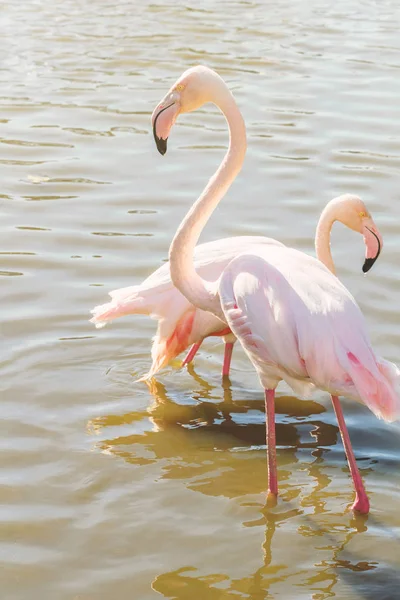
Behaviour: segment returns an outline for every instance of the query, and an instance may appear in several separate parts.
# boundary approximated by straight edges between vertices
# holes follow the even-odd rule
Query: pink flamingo
[[[139,285],[122,288],[110,292],[111,302],[96,307],[91,311],[94,316],[91,320],[98,328],[119,317],[132,314],[146,314],[158,320],[157,332],[153,340],[152,351],[152,364],[148,373],[140,379],[146,380],[152,377],[171,360],[192,345],[190,350],[183,363],[187,364],[191,361],[205,338],[209,336],[222,336],[225,343],[223,370],[223,376],[228,376],[233,346],[235,339],[227,326],[211,313],[195,308],[174,286],[171,281],[169,263],[165,263]],[[199,274],[206,280],[217,281],[223,270],[238,253],[245,251],[255,245],[269,244],[282,245],[276,240],[259,236],[242,236],[222,239],[197,246],[194,253],[195,266]]]
[[[243,118],[232,95],[223,80],[212,70],[200,66],[189,69],[182,75],[153,112],[152,119],[158,148],[163,154],[171,127],[180,113],[192,111],[209,102],[216,104],[227,119],[230,137],[228,150],[220,166],[180,225],[170,247],[170,271],[172,282],[191,304],[214,315],[227,325],[239,341],[253,364],[265,391],[267,435],[268,483],[269,493],[277,496],[278,490],[276,456],[274,395],[276,387],[282,379],[297,393],[305,397],[317,388],[331,394],[356,493],[353,509],[366,514],[369,510],[369,502],[355,459],[338,396],[343,395],[364,403],[380,418],[390,421],[396,419],[400,412],[400,400],[396,385],[399,381],[400,371],[395,365],[375,355],[368,337],[363,316],[353,297],[335,275],[320,261],[299,251],[280,245],[260,245],[238,255],[230,262],[216,282],[205,281],[196,271],[193,259],[193,252],[202,230],[217,205],[241,169],[246,150],[246,136]],[[382,241],[365,207],[356,202],[347,216],[347,222],[354,230],[363,232],[376,250],[367,259],[366,269],[378,256]],[[317,238],[317,249],[327,233],[327,226]],[[325,262],[332,268],[331,258],[327,253]],[[330,250],[325,244],[325,254]]]
[[[214,315],[193,306],[172,283],[170,275],[170,266],[168,261],[150,275],[142,284],[118,289],[111,292],[112,301],[96,307],[91,311],[94,316],[91,320],[98,328],[119,317],[132,314],[143,314],[150,315],[158,320],[158,327],[152,348],[152,364],[150,370],[141,379],[146,380],[152,377],[171,360],[192,345],[182,365],[190,364],[206,336],[222,336],[225,343],[225,348],[222,375],[228,377],[233,347],[236,339],[228,327]],[[208,281],[216,281],[232,259],[240,253],[251,250],[253,245],[283,245],[274,239],[260,236],[238,236],[197,245],[194,251],[194,262],[197,273]],[[367,209],[361,199],[353,195],[343,195],[330,201],[322,212],[316,229],[315,244],[317,257],[335,274],[335,269],[330,250],[330,234],[334,221],[338,221],[352,229],[354,211],[368,213]],[[358,233],[365,233],[366,257],[363,268],[364,272],[368,271],[376,259],[376,238],[367,230],[359,228]],[[372,225],[377,232],[376,224]]]

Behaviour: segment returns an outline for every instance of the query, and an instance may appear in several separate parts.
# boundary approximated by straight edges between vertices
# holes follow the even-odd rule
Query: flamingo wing
[[[363,402],[379,417],[389,420],[397,418],[400,413],[400,399],[396,388],[400,374],[396,366],[375,356],[368,337],[363,316],[351,294],[327,268],[314,258],[291,248],[259,248],[255,254],[243,254],[232,261],[225,270],[219,283],[221,306],[229,326],[241,343],[257,371],[262,385],[267,389],[274,389],[280,379],[285,380],[299,396],[308,394],[316,387],[336,395],[345,395]]]
[[[196,308],[173,286],[170,275],[170,266],[168,261],[155,271],[139,285],[121,288],[110,292],[111,302],[95,307],[92,311],[92,321],[98,329],[114,319],[133,314],[145,314],[158,321],[157,331],[152,346],[152,366],[144,378],[152,377],[173,358],[177,356],[192,344],[200,342],[206,337],[224,329],[224,324],[214,315]],[[267,245],[284,246],[274,239],[258,236],[240,236],[217,240],[198,245],[195,249],[194,258],[196,269],[203,278],[209,281],[217,281],[225,267],[237,254],[253,247]]]
[[[97,306],[91,311],[93,315],[91,320],[98,328],[103,327],[109,322],[117,318],[131,314],[146,314],[158,320],[166,319],[170,321],[177,321],[188,310],[193,307],[187,299],[173,286],[170,275],[170,264],[166,262],[156,270],[140,284],[117,289],[110,292],[111,301],[105,304]],[[236,256],[242,252],[253,247],[266,245],[283,246],[280,242],[271,238],[256,236],[237,236],[200,244],[195,248],[194,259],[196,269],[201,276],[208,281],[216,281],[228,263]],[[216,326],[220,327],[220,322],[216,320]]]
[[[298,395],[307,396],[313,391],[314,385],[309,379],[298,350],[296,324],[288,292],[291,293],[282,274],[274,265],[255,254],[243,254],[232,261],[224,271],[219,284],[219,290],[221,305],[228,325],[241,344],[254,366],[265,389],[274,389],[280,380],[284,379]]]

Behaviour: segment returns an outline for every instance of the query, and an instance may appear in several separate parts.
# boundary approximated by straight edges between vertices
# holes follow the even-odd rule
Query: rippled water
[[[375,348],[388,359],[400,362],[398,300],[400,273],[398,266],[400,137],[398,129],[400,113],[400,10],[396,0],[370,1],[189,2],[185,5],[166,0],[158,2],[29,0],[1,4],[0,120],[1,233],[0,244],[1,349],[0,582],[4,600],[146,600],[160,596],[180,600],[286,599],[398,599],[400,579],[400,435],[397,428],[380,423],[365,407],[344,402],[350,432],[372,506],[369,518],[355,517],[348,509],[354,496],[335,420],[327,396],[319,393],[312,402],[296,400],[281,386],[277,401],[277,436],[281,497],[276,508],[266,506],[265,424],[262,391],[243,353],[235,347],[230,387],[221,387],[222,344],[211,337],[188,370],[171,364],[150,387],[134,381],[150,367],[149,343],[156,326],[145,317],[126,318],[99,332],[87,321],[89,308],[104,301],[108,290],[138,282],[164,261],[175,227],[221,159],[228,138],[223,118],[211,107],[182,117],[171,136],[168,155],[162,159],[155,151],[149,120],[154,106],[184,69],[200,62],[217,69],[234,92],[247,123],[249,147],[244,170],[207,227],[202,240],[238,234],[263,234],[313,253],[313,234],[320,210],[331,197],[349,191],[362,195],[386,240],[383,254],[368,277],[362,276],[362,238],[338,226],[332,239],[338,272],[365,310]]]

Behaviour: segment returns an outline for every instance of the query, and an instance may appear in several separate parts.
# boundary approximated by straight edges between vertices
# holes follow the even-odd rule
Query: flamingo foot
[[[268,464],[268,496],[278,496],[278,490],[277,465],[276,454],[276,443],[275,420],[275,407],[274,402],[275,390],[265,390],[266,423],[267,460]]]
[[[361,514],[368,514],[370,509],[370,505],[368,497],[364,491],[364,495],[359,495],[357,492],[355,501],[352,506],[352,510],[357,512]]]
[[[227,377],[229,376],[231,360],[232,357],[233,345],[235,345],[231,342],[226,342],[225,345],[224,360],[223,364],[222,375],[223,377]]]
[[[366,493],[362,479],[357,466],[349,435],[338,396],[331,396],[333,406],[337,419],[346,455],[356,494],[356,498],[354,504],[352,505],[352,509],[362,514],[368,514],[370,507],[368,497]]]
[[[182,367],[190,363],[193,359],[199,349],[201,345],[201,341],[200,343],[194,343],[191,347],[188,353],[182,363]]]
[[[269,509],[274,508],[277,506],[278,502],[278,498],[277,494],[272,493],[268,492],[266,502],[266,507]]]

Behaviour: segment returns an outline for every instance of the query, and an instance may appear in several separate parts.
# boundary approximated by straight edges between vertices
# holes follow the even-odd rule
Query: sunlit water
[[[281,386],[277,401],[277,438],[281,495],[277,507],[267,507],[263,393],[244,354],[235,347],[230,387],[221,385],[222,344],[213,338],[205,343],[192,368],[180,370],[178,362],[164,370],[150,388],[134,381],[148,369],[150,340],[156,325],[146,317],[126,318],[99,332],[87,321],[90,308],[105,301],[108,290],[138,282],[164,261],[176,226],[222,158],[227,139],[225,121],[212,106],[182,117],[171,135],[168,154],[162,159],[154,149],[149,120],[154,106],[184,69],[200,62],[217,69],[234,92],[247,123],[249,148],[243,171],[205,230],[203,240],[242,234],[269,235],[313,253],[313,232],[321,209],[329,199],[348,190],[363,196],[386,241],[381,258],[367,278],[360,273],[364,249],[361,237],[338,226],[332,244],[339,275],[357,298],[366,316],[375,347],[385,358],[400,362],[399,272],[400,76],[400,9],[396,0],[370,1],[189,2],[184,6],[170,0],[136,2],[128,1],[29,0],[1,4],[0,120],[1,237],[0,242],[1,351],[0,586],[3,600],[149,600],[160,596],[178,600],[341,599],[392,600],[400,597],[400,436],[397,429],[378,421],[365,407],[344,401],[349,431],[372,505],[369,518],[354,517],[349,508],[354,496],[335,419],[326,394],[302,403]]]

